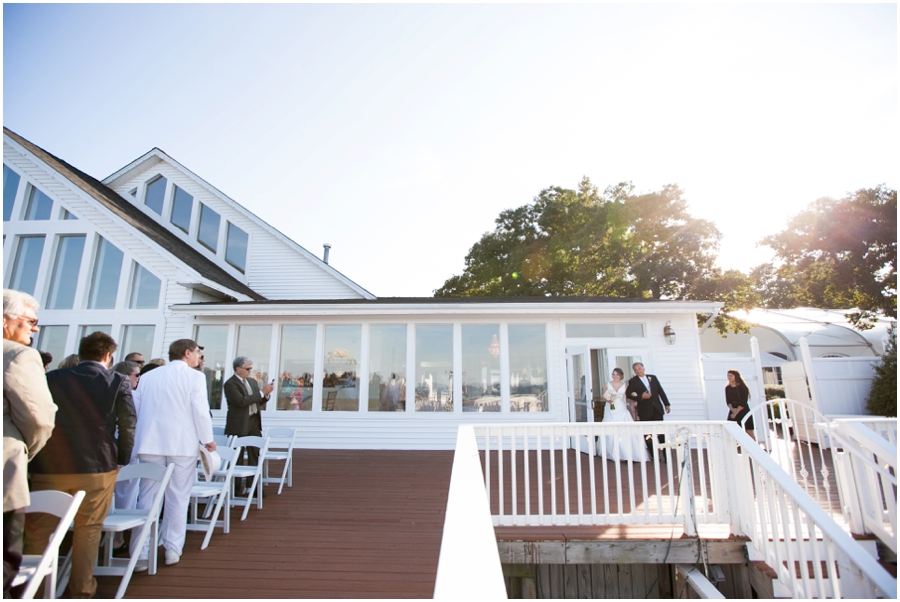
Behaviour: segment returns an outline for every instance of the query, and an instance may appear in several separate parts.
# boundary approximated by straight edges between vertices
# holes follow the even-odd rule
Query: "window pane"
[[[453,325],[416,325],[415,360],[416,364],[415,383],[415,411],[453,411]]]
[[[312,407],[313,379],[316,336],[316,326],[285,326],[282,328],[280,378],[277,405],[277,410],[297,410],[310,411]]]
[[[373,325],[370,329],[370,351],[369,360],[368,407],[369,411],[404,411],[406,398],[406,363],[407,325]]]
[[[34,295],[35,285],[45,239],[44,236],[20,237],[8,288]]]
[[[500,364],[499,325],[462,325],[463,406],[463,412],[479,411],[477,412],[500,411]]]
[[[325,326],[325,347],[322,407],[323,411],[359,411],[358,366],[361,348],[361,325],[350,326]]]
[[[3,169],[3,199],[4,221],[10,221],[14,203],[20,180],[20,176],[14,171],[9,168],[4,164]]]
[[[217,245],[220,220],[220,215],[201,203],[200,218],[199,227],[197,236],[197,240],[214,252],[217,250]]]
[[[123,252],[100,236],[93,268],[93,274],[88,304],[88,308],[95,309],[111,309],[115,308],[117,293],[123,258]]]
[[[566,336],[570,338],[597,338],[620,337],[644,337],[643,324],[566,324]]]
[[[271,325],[254,326],[238,326],[238,335],[237,356],[246,356],[253,362],[253,369],[250,377],[256,379],[261,389],[269,382],[269,369],[272,329]]]
[[[78,220],[78,218],[73,214],[64,208],[62,211],[62,219],[65,220]]]
[[[64,236],[60,237],[52,274],[47,304],[48,309],[72,309],[78,280],[85,240],[85,236]]]
[[[193,196],[176,186],[174,186],[174,194],[171,215],[171,223],[182,230],[186,233],[189,231],[192,211]]]
[[[240,228],[229,222],[227,232],[226,255],[225,254],[226,261],[241,271],[245,271],[246,258],[248,242],[248,234]]]
[[[124,327],[123,341],[116,353],[117,357],[121,359],[131,353],[140,353],[147,360],[152,358],[153,341],[155,332],[155,326],[151,325],[130,325]]]
[[[544,324],[526,325],[509,324],[508,329],[510,380],[510,411],[516,412],[521,411],[531,412],[548,410],[547,399],[548,391],[545,328]]]
[[[37,188],[32,186],[30,192],[25,213],[24,220],[49,220],[52,212],[52,200]]]
[[[158,177],[147,185],[145,200],[146,206],[161,216],[162,212],[167,179],[163,177]]]
[[[111,325],[83,325],[79,334],[79,341],[76,342],[76,353],[80,342],[80,339],[94,332],[102,332],[110,336],[112,328]]]
[[[161,280],[147,270],[139,264],[135,263],[135,272],[131,295],[130,306],[133,309],[157,309],[159,302]]]
[[[194,339],[199,345],[204,347],[204,366],[203,371],[206,378],[209,402],[211,409],[220,409],[222,405],[223,375],[227,363],[226,352],[228,329],[228,325],[198,325],[195,329],[195,335]]]
[[[59,363],[65,359],[65,349],[69,326],[63,326],[41,326],[39,331],[37,348],[41,351],[47,352],[51,354],[53,358],[50,368],[55,370]]]

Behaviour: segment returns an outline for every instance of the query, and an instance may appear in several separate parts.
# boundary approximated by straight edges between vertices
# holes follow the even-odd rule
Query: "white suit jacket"
[[[177,360],[143,375],[133,397],[138,417],[133,455],[198,456],[199,444],[213,441],[213,436],[205,377],[202,373],[189,367],[184,361]]]

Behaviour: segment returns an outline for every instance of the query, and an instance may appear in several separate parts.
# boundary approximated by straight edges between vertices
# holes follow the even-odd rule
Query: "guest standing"
[[[735,422],[739,424],[750,412],[749,400],[750,396],[749,389],[738,370],[728,370],[727,375],[728,383],[725,388],[725,397],[729,412],[727,420]],[[750,437],[754,439],[754,427],[753,416],[749,417],[744,425],[745,430]]]

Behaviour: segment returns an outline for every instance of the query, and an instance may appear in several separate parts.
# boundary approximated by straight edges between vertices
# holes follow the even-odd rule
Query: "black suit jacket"
[[[82,474],[111,472],[119,465],[130,464],[134,440],[135,427],[137,419],[132,397],[130,380],[125,376],[112,371],[93,361],[83,361],[75,367],[51,371],[46,376],[51,395],[58,408],[54,430],[47,444],[29,465],[29,471],[38,474]],[[118,440],[115,434],[118,427]]]
[[[645,374],[650,383],[650,398],[644,400],[642,396],[647,390],[643,382],[639,377],[635,376],[630,379],[626,391],[626,398],[631,401],[638,401],[637,409],[638,417],[642,421],[662,420],[665,413],[662,404],[669,408],[670,404],[668,399],[658,379],[655,375]]]
[[[239,377],[233,375],[224,383],[224,391],[228,408],[227,413],[225,431],[226,435],[247,436],[261,436],[261,412],[269,396],[262,396],[256,380],[252,378],[247,379],[253,394],[248,394],[244,385]],[[260,412],[250,416],[250,406],[253,402],[259,404]]]

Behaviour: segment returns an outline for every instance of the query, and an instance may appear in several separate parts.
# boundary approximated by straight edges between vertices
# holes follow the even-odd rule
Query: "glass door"
[[[592,391],[593,383],[591,370],[590,351],[586,345],[567,348],[568,395],[569,399],[569,421],[574,422],[593,422],[593,414],[589,404],[593,397]],[[585,453],[589,453],[588,442],[585,437],[577,437],[578,443],[573,439],[569,443],[570,447],[580,450]]]

